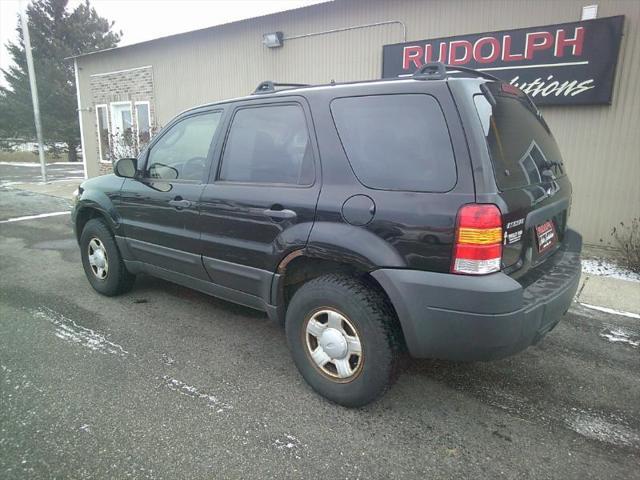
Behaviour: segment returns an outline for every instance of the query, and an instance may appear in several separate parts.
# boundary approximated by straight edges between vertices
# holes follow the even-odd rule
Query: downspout
[[[79,78],[77,60],[78,59],[74,58],[75,84],[76,88],[77,100],[77,107],[79,124],[81,139],[81,145],[82,157],[84,173],[84,178],[88,180],[87,160],[84,137],[83,129],[82,112],[80,90]]]

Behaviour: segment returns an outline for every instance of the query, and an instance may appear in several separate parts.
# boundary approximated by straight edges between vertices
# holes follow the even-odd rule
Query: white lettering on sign
[[[506,229],[510,229],[512,228],[523,224],[525,219],[523,218],[521,218],[507,223],[506,228]]]
[[[523,233],[523,229],[511,233],[507,233],[505,230],[504,240],[504,244],[506,245],[515,243],[520,241],[522,237]]]
[[[555,58],[562,58],[566,55],[577,57],[582,57],[585,37],[585,27],[579,26],[568,32],[562,27],[555,30],[530,32],[526,34],[524,44],[518,45],[513,44],[512,36],[508,34],[480,38],[473,44],[467,40],[459,40],[443,41],[435,45],[431,43],[408,45],[403,48],[403,69],[408,70],[412,64],[416,69],[424,64],[436,61],[453,65],[466,65],[473,61],[480,63],[491,63],[499,59],[505,62],[513,62],[525,60],[535,60],[539,53],[550,50]]]
[[[545,97],[550,95],[559,96],[576,96],[588,90],[595,88],[594,79],[590,79],[581,81],[575,80],[561,82],[553,80],[554,76],[550,74],[545,81],[541,78],[537,78],[533,81],[528,83],[525,82],[519,83],[519,76],[514,77],[509,83],[519,88],[532,97],[540,96]]]

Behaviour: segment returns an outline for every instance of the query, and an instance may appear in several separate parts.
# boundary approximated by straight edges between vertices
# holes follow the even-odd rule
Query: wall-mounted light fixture
[[[283,36],[284,38],[283,32],[278,31],[278,32],[269,33],[263,34],[263,39],[262,43],[269,48],[275,48],[283,46]]]
[[[596,4],[592,5],[583,6],[582,11],[581,20],[587,20],[596,19],[597,17],[598,10],[598,6],[599,5]]]

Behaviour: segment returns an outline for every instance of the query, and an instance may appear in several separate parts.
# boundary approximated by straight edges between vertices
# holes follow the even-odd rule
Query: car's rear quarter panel
[[[345,249],[355,246],[370,256],[368,247],[372,242],[372,236],[386,246],[379,255],[369,258],[369,268],[398,267],[444,272],[449,272],[455,229],[456,214],[461,206],[475,201],[474,186],[470,160],[464,133],[454,101],[445,81],[400,81],[356,85],[333,90],[329,88],[320,89],[309,96],[318,138],[322,167],[323,184],[318,203],[316,219],[309,241],[309,251],[314,251],[319,255],[331,248],[327,243],[328,239],[335,245],[345,244]],[[455,157],[457,181],[449,192],[427,192],[393,191],[368,188],[361,184],[351,168],[340,140],[330,109],[332,99],[351,96],[388,95],[395,94],[429,94],[437,100],[445,116]],[[368,195],[375,204],[375,214],[370,222],[363,226],[351,226],[340,213],[346,199],[359,194]],[[336,223],[341,226],[340,233],[330,231]],[[394,168],[394,159],[389,157],[389,169]]]

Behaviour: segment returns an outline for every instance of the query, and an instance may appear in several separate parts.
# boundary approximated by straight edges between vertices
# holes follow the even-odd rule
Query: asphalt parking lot
[[[96,295],[85,279],[67,215],[1,223],[9,219],[67,209],[67,200],[0,187],[0,478],[506,478],[567,479],[640,478],[640,349],[630,343],[612,341],[609,333],[619,328],[638,333],[639,320],[585,309],[577,304],[543,342],[510,359],[489,363],[410,362],[396,385],[383,399],[365,408],[353,411],[328,403],[308,389],[290,360],[283,331],[260,314],[154,278],[139,277],[132,292],[116,299]]]
[[[0,162],[0,186],[13,186],[25,182],[40,181],[40,163],[26,163],[20,164],[8,162]],[[63,180],[76,179],[80,180],[84,178],[84,171],[82,162],[74,163],[61,162],[57,163],[48,164],[46,168],[47,172],[47,179],[54,182]]]

